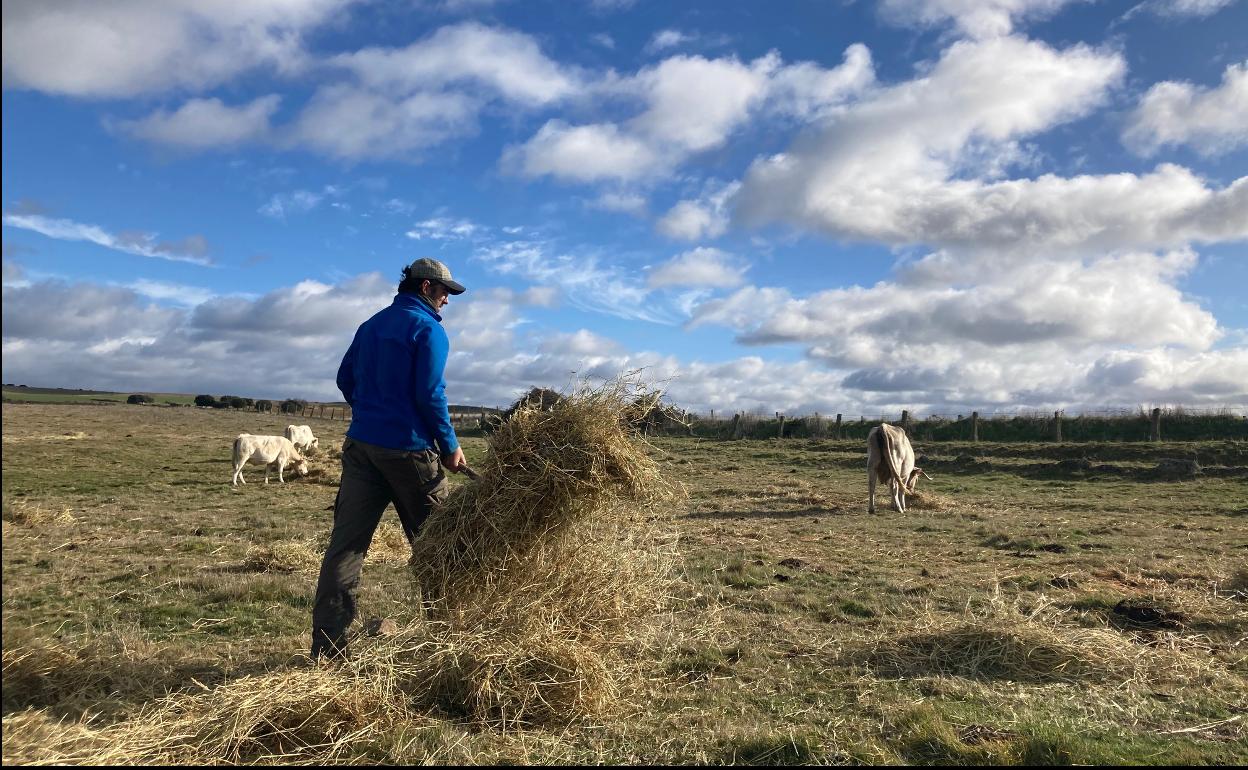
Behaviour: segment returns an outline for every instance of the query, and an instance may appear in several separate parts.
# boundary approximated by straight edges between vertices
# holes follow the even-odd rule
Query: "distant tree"
[[[219,403],[234,409],[245,409],[250,407],[252,402],[251,399],[247,399],[240,397],[231,395],[221,396]]]
[[[268,400],[260,400],[255,403],[255,411],[267,413],[272,411],[272,402]]]
[[[281,403],[281,411],[284,413],[300,413],[307,407],[307,402],[299,399],[287,399]]]
[[[141,394],[133,394],[128,397],[126,403],[131,404],[141,404],[154,403],[155,399],[153,397]]]
[[[194,397],[194,402],[196,406],[207,407],[218,407],[218,402],[214,396],[202,394]]]

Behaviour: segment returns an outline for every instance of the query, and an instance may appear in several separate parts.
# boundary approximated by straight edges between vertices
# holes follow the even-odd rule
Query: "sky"
[[[3,7],[3,382],[33,386],[336,400],[335,371],[358,325],[392,301],[402,267],[421,256],[441,259],[468,290],[442,310],[452,349],[446,372],[450,402],[504,407],[532,386],[562,389],[635,371],[680,407],[703,413],[942,414],[1178,406],[1244,410],[1248,389],[1248,0],[837,0],[667,3],[654,0],[5,0]]]

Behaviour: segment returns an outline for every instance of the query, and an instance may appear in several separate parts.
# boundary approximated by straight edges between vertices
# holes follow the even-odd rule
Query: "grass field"
[[[1248,764],[1248,444],[1242,441],[1152,444],[918,444],[931,480],[907,513],[866,514],[865,450],[857,440],[720,441],[658,437],[654,450],[690,495],[671,525],[681,533],[684,583],[668,644],[654,648],[624,713],[591,723],[502,732],[435,710],[394,740],[360,746],[357,761],[374,763],[556,763]],[[237,432],[282,433],[282,415],[133,406],[5,403],[3,409],[4,761],[30,761],[40,734],[18,726],[89,717],[94,728],[120,722],[168,693],[210,692],[244,676],[296,667],[306,646],[318,547],[328,535],[336,477],[330,448],[307,479],[263,485],[263,471],[249,466],[246,487],[231,488],[230,443]],[[407,617],[407,556],[391,512],[364,570],[361,617]],[[1161,458],[1195,458],[1204,469],[1196,476],[1172,477],[1155,470]],[[305,418],[327,448],[339,444],[345,423]],[[464,439],[470,462],[482,457],[483,438]],[[283,548],[299,558],[259,560]]]

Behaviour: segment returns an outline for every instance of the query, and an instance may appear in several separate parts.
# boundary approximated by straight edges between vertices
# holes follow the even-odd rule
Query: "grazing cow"
[[[913,449],[903,429],[886,424],[871,429],[867,439],[868,449],[867,464],[870,502],[868,512],[875,513],[875,492],[877,480],[888,483],[892,493],[893,509],[899,512],[905,512],[905,494],[914,494],[919,475],[931,478],[919,468],[915,467],[915,457]]]
[[[267,485],[270,468],[276,467],[279,473],[279,481],[284,483],[283,470],[288,465],[293,465],[298,475],[307,475],[310,470],[299,451],[290,440],[283,436],[269,436],[244,434],[238,435],[233,444],[233,465],[234,471],[232,484],[236,487],[239,481],[246,483],[242,475],[242,469],[245,464],[265,465],[265,481]]]
[[[319,448],[319,441],[313,434],[310,426],[304,425],[287,425],[284,435],[301,451],[311,451]]]

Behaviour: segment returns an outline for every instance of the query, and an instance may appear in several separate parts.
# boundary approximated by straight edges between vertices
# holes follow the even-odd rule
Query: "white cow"
[[[293,465],[299,475],[307,475],[309,470],[304,458],[290,440],[283,436],[252,435],[244,433],[238,435],[233,444],[233,465],[234,471],[232,484],[236,487],[239,481],[246,483],[242,475],[243,466],[247,464],[264,465],[266,470],[265,483],[268,483],[269,469],[275,466],[279,473],[279,481],[284,483],[283,470],[288,465]]]
[[[290,439],[293,444],[302,451],[311,451],[319,448],[319,441],[313,434],[310,426],[304,425],[288,425],[285,430],[284,434],[287,439]]]
[[[915,466],[915,457],[913,449],[903,429],[886,423],[871,429],[867,439],[868,449],[867,464],[870,502],[868,512],[875,513],[875,491],[877,481],[889,483],[893,501],[893,510],[905,512],[905,494],[914,494],[919,475],[932,478]]]

